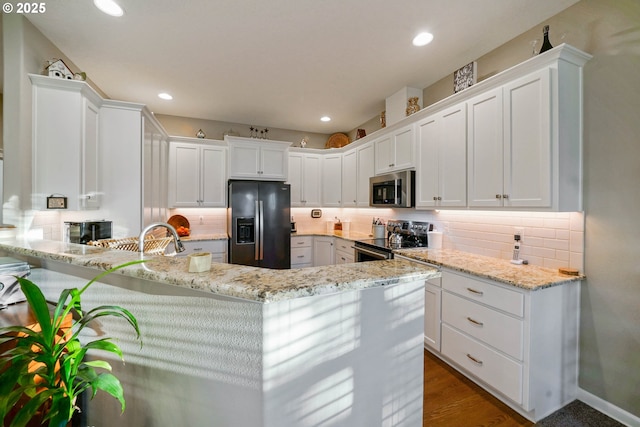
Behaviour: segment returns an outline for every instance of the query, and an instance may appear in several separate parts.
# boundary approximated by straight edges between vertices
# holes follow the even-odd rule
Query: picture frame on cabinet
[[[478,62],[474,61],[462,67],[454,72],[454,93],[459,92],[471,86],[477,82],[477,63]]]

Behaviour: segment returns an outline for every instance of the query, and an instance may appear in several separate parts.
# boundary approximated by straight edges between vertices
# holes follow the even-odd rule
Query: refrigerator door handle
[[[262,260],[264,259],[264,220],[263,213],[264,215],[263,206],[263,202],[261,199],[259,202],[259,241],[260,255],[259,259]]]
[[[257,199],[255,202],[255,217],[258,222],[259,231],[259,235],[257,240],[256,240],[254,244],[255,250],[254,258],[257,262],[260,258],[260,248],[262,244],[262,232],[261,219],[259,207],[259,202]]]

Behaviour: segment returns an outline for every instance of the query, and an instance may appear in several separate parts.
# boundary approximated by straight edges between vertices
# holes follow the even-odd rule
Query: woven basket
[[[129,251],[139,251],[138,238],[136,237],[126,237],[128,238],[112,239],[106,239],[88,242],[87,244],[99,247],[103,247],[111,249]],[[163,254],[167,246],[173,239],[173,237],[156,238],[151,235],[145,236],[144,247],[144,253],[153,254]]]

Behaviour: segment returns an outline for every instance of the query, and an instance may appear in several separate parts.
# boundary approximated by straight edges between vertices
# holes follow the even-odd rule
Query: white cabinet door
[[[393,165],[394,163],[393,170],[401,170],[410,168],[414,166],[414,156],[415,138],[414,125],[412,124],[398,130],[393,133],[394,160]]]
[[[416,207],[461,207],[466,206],[466,146],[467,142],[466,133],[466,105],[462,103],[427,118],[417,123],[418,155],[419,160],[416,175],[417,194]]]
[[[334,265],[334,237],[314,237],[313,254],[314,266]]]
[[[503,87],[504,105],[504,193],[503,200],[504,206],[519,207],[551,207],[551,114],[550,91],[550,69],[546,68],[540,71],[516,80]]]
[[[202,146],[200,154],[200,171],[201,201],[200,206],[205,207],[226,207],[227,186],[226,173],[226,148],[217,146]]]
[[[467,205],[467,162],[466,151],[467,147],[466,116],[466,104],[460,104],[444,111],[441,115],[441,136],[438,149],[439,177],[438,206],[443,207],[462,207]]]
[[[324,155],[322,158],[322,182],[321,186],[322,192],[322,206],[337,207],[341,207],[342,193],[342,154],[336,154]]]
[[[85,82],[66,80],[30,74],[33,90],[32,114],[33,118],[33,182],[33,209],[46,209],[46,198],[51,195],[67,196],[67,210],[94,209],[99,207],[101,191],[99,153],[99,107],[102,100]]]
[[[387,173],[394,170],[394,162],[395,160],[393,143],[391,134],[387,134],[374,141],[375,151],[375,174],[380,174]]]
[[[357,167],[357,207],[366,207],[370,206],[370,189],[369,178],[375,175],[375,157],[374,146],[371,142],[367,144],[359,147],[358,146],[357,151],[358,162]]]
[[[287,181],[291,186],[291,207],[320,206],[321,202],[322,168],[322,156],[318,154],[305,154],[297,152],[290,152],[288,162],[289,176]]]
[[[320,206],[321,204],[322,167],[321,163],[322,155],[309,154],[305,154],[303,164],[303,206]]]
[[[255,179],[259,178],[259,175],[261,163],[261,157],[260,148],[254,144],[241,144],[239,143],[229,147],[229,174],[231,179]]]
[[[425,326],[424,341],[426,345],[439,352],[441,350],[440,346],[441,340],[441,288],[426,281],[425,286]]]
[[[416,208],[432,208],[438,206],[439,182],[439,165],[438,150],[440,143],[440,121],[438,115],[433,115],[417,123],[418,147],[418,166],[416,172]]]
[[[341,176],[342,184],[342,206],[347,207],[356,207],[357,205],[358,172],[357,168],[358,162],[358,153],[357,149],[353,149],[342,154],[342,172]]]
[[[99,108],[93,103],[85,98],[83,102],[83,150],[81,203],[82,208],[87,209],[98,209],[100,206],[100,195],[101,191],[100,182],[99,149]]]
[[[169,160],[169,207],[226,207],[226,148],[219,146],[209,146],[202,143],[178,142],[172,141],[170,145]]]
[[[467,101],[468,119],[468,203],[469,207],[497,207],[502,206],[503,192],[503,128],[502,124],[503,114],[502,88],[498,88]]]
[[[303,206],[303,161],[304,155],[300,153],[294,153],[289,153],[288,166],[288,178],[287,183],[290,184],[290,199],[292,207],[298,207]]]
[[[169,161],[169,206],[174,208],[185,207],[198,207],[200,198],[200,150],[197,145],[189,143],[171,142],[170,146]]]
[[[289,142],[265,140],[253,140],[249,138],[234,137],[226,136],[224,140],[228,143],[229,149],[229,178],[234,179],[250,179],[263,180],[286,181],[288,168],[288,152]]]
[[[259,178],[267,180],[281,180],[283,181],[287,179],[287,172],[288,154],[286,148],[280,145],[275,146],[265,146],[261,147],[260,169]]]
[[[381,174],[410,168],[414,166],[414,155],[415,139],[414,124],[409,125],[393,131],[388,134],[381,137],[374,142],[375,148],[375,174]]]

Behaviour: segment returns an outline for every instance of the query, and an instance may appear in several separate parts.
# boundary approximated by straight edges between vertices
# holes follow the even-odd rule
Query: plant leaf
[[[47,302],[43,294],[37,285],[27,279],[18,276],[17,279],[32,311],[42,330],[43,335],[49,338],[52,334],[52,328],[51,319]]]
[[[121,350],[117,344],[111,342],[111,338],[106,337],[102,339],[93,341],[86,344],[85,347],[88,351],[89,349],[100,350],[110,352],[117,355],[123,360],[123,354]]]
[[[93,393],[92,398],[95,396],[97,389],[103,390],[111,395],[118,400],[121,404],[121,411],[124,412],[126,406],[124,398],[124,392],[121,384],[119,380],[113,375],[109,373],[101,373],[92,382]]]

